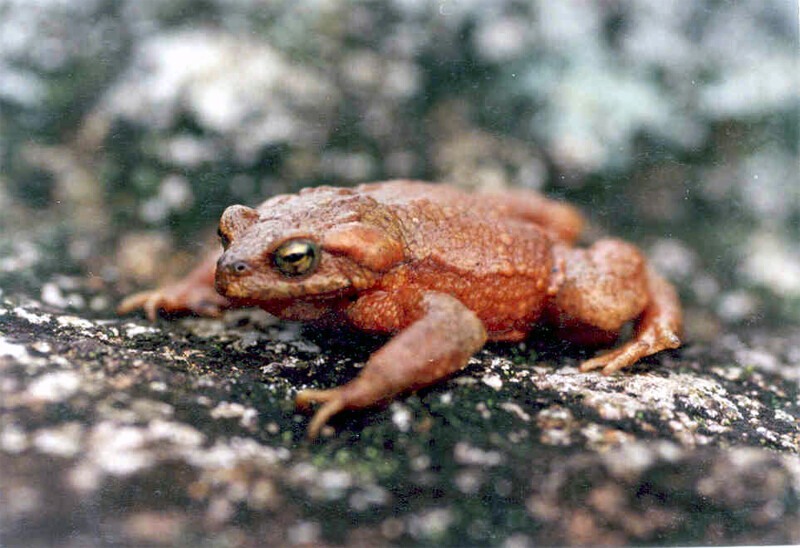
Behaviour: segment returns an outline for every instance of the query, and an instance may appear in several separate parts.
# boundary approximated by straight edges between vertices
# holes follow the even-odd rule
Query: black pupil
[[[296,263],[302,261],[305,257],[309,257],[312,255],[310,247],[302,252],[297,252],[291,253],[285,256],[284,257],[284,261],[290,263]]]

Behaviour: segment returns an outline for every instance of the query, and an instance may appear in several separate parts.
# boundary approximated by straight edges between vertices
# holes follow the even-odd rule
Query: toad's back
[[[510,208],[486,195],[467,194],[451,187],[429,185],[412,182],[387,183],[364,185],[356,189],[386,206],[398,222],[400,235],[406,246],[406,261],[383,277],[378,286],[378,290],[417,289],[431,289],[451,294],[476,313],[486,326],[491,339],[521,338],[540,315],[546,299],[553,262],[550,237],[539,225],[514,215]]]

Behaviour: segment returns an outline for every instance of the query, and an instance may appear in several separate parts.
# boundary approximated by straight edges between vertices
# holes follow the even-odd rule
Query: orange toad
[[[608,375],[662,349],[679,347],[683,313],[674,288],[648,265],[637,247],[619,240],[606,238],[583,250],[572,246],[584,223],[576,209],[529,191],[517,190],[494,194],[467,193],[450,186],[407,181],[365,184],[352,189],[324,187],[306,189],[297,194],[274,196],[255,209],[239,205],[228,207],[221,218],[219,232],[225,252],[210,256],[183,280],[163,288],[130,296],[118,307],[121,314],[142,307],[152,321],[159,310],[216,315],[224,308],[255,305],[283,319],[346,323],[358,329],[395,335],[373,355],[353,381],[330,390],[302,390],[295,399],[299,409],[322,403],[308,427],[313,438],[330,417],[345,409],[360,409],[391,400],[403,392],[430,385],[463,368],[471,356],[487,341],[520,341],[539,323],[552,326],[560,336],[582,344],[609,344],[616,339],[623,324],[635,319],[634,338],[616,349],[582,363],[582,372],[600,368]]]

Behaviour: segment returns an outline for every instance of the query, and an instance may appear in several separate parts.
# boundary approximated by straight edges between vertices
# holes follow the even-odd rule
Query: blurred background
[[[352,0],[0,0],[0,545],[59,546],[462,545],[739,545],[797,542],[800,343],[800,83],[797,3],[784,0]],[[232,312],[220,321],[187,319],[150,327],[141,316],[118,320],[114,309],[121,296],[185,272],[214,240],[222,209],[319,184],[352,185],[366,181],[403,177],[449,182],[468,189],[530,188],[573,202],[591,219],[584,242],[611,234],[635,242],[679,289],[686,310],[688,343],[650,360],[644,373],[611,378],[575,374],[579,352],[548,344],[497,345],[481,352],[465,374],[379,410],[336,418],[332,435],[316,445],[302,441],[307,419],[293,411],[298,388],[335,386],[354,376],[378,341],[306,330],[253,313]]]
[[[776,325],[800,320],[800,170],[798,155],[798,16],[796,3],[779,0],[665,2],[661,0],[549,1],[492,0],[280,1],[250,0],[0,0],[0,288],[39,296],[48,304],[99,316],[110,314],[119,294],[156,283],[185,269],[211,239],[220,212],[231,203],[256,204],[271,195],[320,184],[348,185],[393,177],[448,181],[466,188],[528,187],[575,202],[592,221],[587,240],[610,233],[636,242],[679,288],[687,306],[689,330],[694,340],[713,339],[728,325]]]

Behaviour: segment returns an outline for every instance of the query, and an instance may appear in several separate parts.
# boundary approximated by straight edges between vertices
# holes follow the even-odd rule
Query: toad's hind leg
[[[617,332],[623,324],[631,320],[636,321],[633,339],[617,348],[585,362],[581,366],[581,372],[602,368],[604,374],[609,374],[633,364],[641,358],[665,349],[679,347],[682,327],[682,312],[676,292],[671,285],[648,266],[636,247],[618,240],[603,240],[584,250],[555,246],[556,262],[563,271],[564,278],[550,306],[550,318],[557,326],[574,329],[583,326],[587,329],[610,333]]]
[[[579,368],[584,372],[601,368],[603,373],[608,375],[636,362],[641,358],[666,349],[676,348],[681,345],[680,334],[682,330],[682,312],[675,288],[651,269],[647,268],[647,276],[650,301],[636,322],[633,339],[619,348],[584,362]]]

